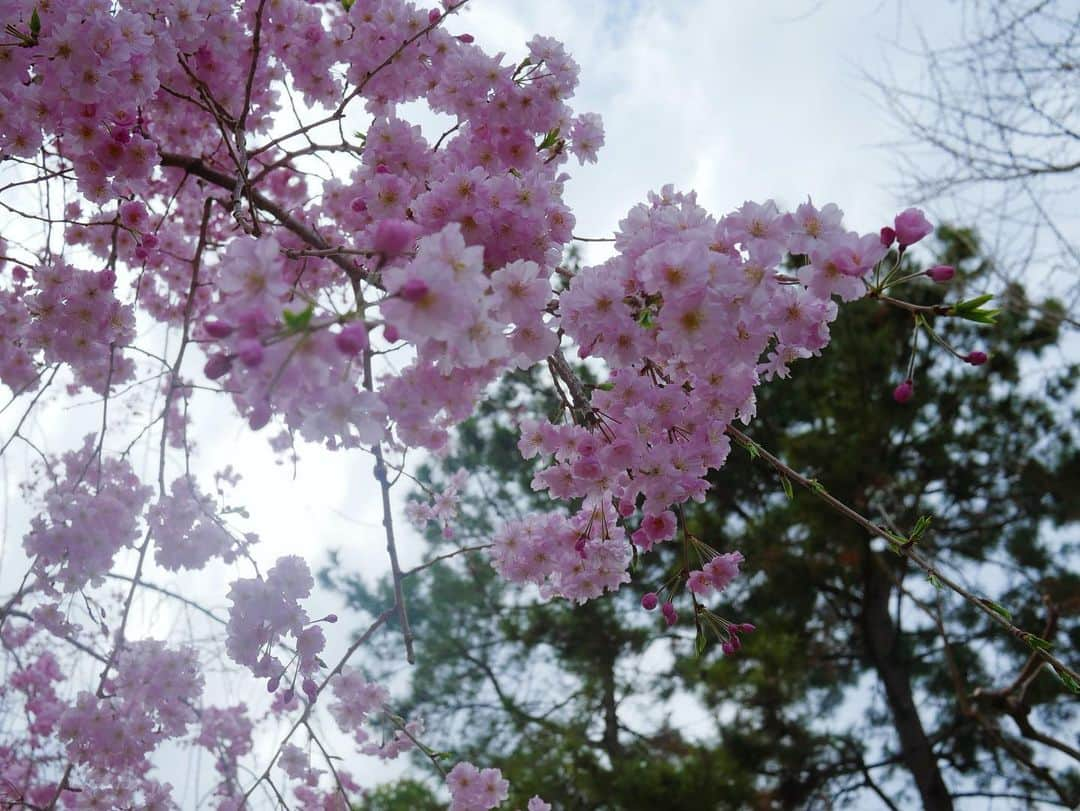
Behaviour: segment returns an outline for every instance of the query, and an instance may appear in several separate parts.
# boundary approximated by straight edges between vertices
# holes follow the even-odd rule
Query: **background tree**
[[[912,140],[899,151],[904,164],[903,194],[914,201],[955,201],[957,210],[985,225],[998,262],[993,271],[1002,282],[1014,282],[1035,271],[1066,293],[1062,315],[1072,327],[1080,326],[1080,253],[1076,242],[1080,226],[1076,218],[1080,172],[1080,109],[1077,87],[1080,82],[1080,14],[1069,0],[963,0],[962,28],[954,41],[930,43],[920,30],[919,47],[924,64],[921,82],[911,84],[880,76],[875,81],[888,108]]]
[[[710,608],[764,629],[735,656],[724,656],[716,643],[696,656],[692,620],[668,629],[638,601],[684,565],[674,547],[642,561],[633,585],[577,608],[560,601],[541,603],[498,580],[481,554],[419,570],[405,581],[420,655],[402,711],[425,715],[439,732],[433,745],[501,767],[521,801],[537,791],[566,809],[701,809],[704,797],[717,808],[824,807],[835,801],[905,807],[917,798],[933,809],[996,795],[1019,807],[1038,801],[1069,807],[1080,799],[1075,703],[1052,671],[1038,666],[1026,645],[1004,636],[969,605],[937,591],[922,574],[805,492],[789,498],[773,474],[750,455],[734,451],[705,503],[686,512],[691,531],[721,551],[740,549],[748,557],[747,574]],[[1080,643],[1075,497],[1080,468],[1073,400],[1077,368],[1059,363],[1057,320],[1008,313],[992,331],[948,322],[937,334],[965,352],[988,339],[989,363],[976,373],[920,334],[914,399],[901,406],[886,385],[909,360],[912,318],[864,300],[844,310],[833,329],[836,352],[796,369],[784,386],[762,386],[752,438],[881,524],[911,527],[924,514],[934,518],[919,544],[939,565],[984,588],[986,596],[1060,648]],[[470,471],[461,514],[450,542],[431,527],[431,555],[486,543],[500,521],[542,504],[528,486],[534,466],[517,455],[513,415],[558,414],[558,398],[538,372],[509,379],[482,412],[460,428],[454,453],[418,477],[436,492],[459,467]],[[970,231],[940,228],[940,260],[958,267],[960,287],[989,271]],[[360,609],[385,605],[390,583],[371,589],[356,577],[333,577],[333,565],[323,575]],[[423,807],[418,783],[407,781],[369,796],[368,810]],[[911,285],[909,299],[922,305],[940,302],[943,288],[924,281]]]

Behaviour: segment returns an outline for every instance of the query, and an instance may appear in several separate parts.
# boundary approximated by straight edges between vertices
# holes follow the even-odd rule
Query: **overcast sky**
[[[887,62],[899,81],[913,81],[920,64],[889,45],[898,38],[912,44],[915,23],[932,20],[935,35],[946,37],[957,22],[952,2],[905,2],[902,15],[894,2],[668,0],[664,2],[556,0],[472,0],[467,11],[451,22],[452,31],[473,33],[481,46],[519,60],[533,32],[561,38],[581,67],[581,85],[572,105],[580,112],[598,112],[605,121],[606,139],[598,164],[579,168],[573,162],[567,194],[581,236],[609,236],[629,208],[665,183],[699,191],[701,203],[719,215],[749,199],[769,198],[793,207],[810,195],[816,203],[836,202],[846,213],[850,227],[875,231],[907,204],[889,191],[897,185],[895,156],[885,144],[899,137],[863,71],[882,75]],[[258,532],[264,540],[255,553],[264,569],[280,554],[303,554],[317,570],[330,548],[345,548],[345,560],[373,578],[386,571],[381,520],[368,457],[303,449],[296,479],[267,452],[264,435],[252,435],[240,420],[204,419],[197,463],[208,486],[210,473],[232,463],[245,474],[237,499],[249,509],[253,519],[240,527]],[[11,580],[23,574],[20,541],[29,520],[14,488],[29,459],[17,444],[3,461],[6,494],[0,591],[11,591]],[[48,452],[72,447],[100,418],[99,405],[68,411],[50,406],[29,431]],[[185,587],[185,593],[202,594],[211,606],[224,609],[227,582],[238,575],[232,567],[218,567]],[[166,636],[172,623],[184,621],[163,611],[144,614],[135,632]],[[417,563],[420,551],[413,535],[403,530],[403,566]],[[351,627],[347,618],[329,633],[339,651]],[[322,596],[310,613],[341,609],[335,599]],[[3,415],[4,437],[9,435],[18,415]],[[155,460],[146,458],[143,473],[153,481]]]

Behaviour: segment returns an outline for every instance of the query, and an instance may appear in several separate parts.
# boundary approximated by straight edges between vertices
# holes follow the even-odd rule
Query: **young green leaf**
[[[794,496],[792,484],[791,483],[787,476],[781,475],[781,481],[783,489],[786,495],[789,500],[793,500]]]
[[[294,313],[288,310],[283,310],[283,318],[288,332],[293,333],[305,330],[311,322],[314,311],[314,307],[309,305],[306,309],[298,313]]]

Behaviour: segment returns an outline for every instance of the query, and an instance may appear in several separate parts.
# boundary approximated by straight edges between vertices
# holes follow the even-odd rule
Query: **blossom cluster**
[[[314,701],[316,687],[313,676],[323,666],[319,656],[325,646],[325,636],[320,625],[311,622],[307,613],[299,604],[300,600],[309,596],[315,583],[304,559],[297,555],[279,558],[264,578],[242,578],[233,582],[227,597],[232,602],[227,627],[226,648],[232,660],[249,668],[256,677],[267,678],[268,692],[276,692],[284,678],[288,677],[288,669],[273,650],[287,635],[292,637],[296,650],[290,665],[294,664],[291,685],[299,676],[304,693]]]
[[[186,476],[177,479],[172,483],[169,495],[161,497],[147,512],[147,520],[155,545],[155,561],[163,568],[170,570],[203,568],[212,557],[219,557],[229,563],[236,557],[234,540],[218,518],[211,499],[199,492],[197,485]]]
[[[163,741],[180,736],[196,718],[195,706],[203,688],[203,680],[194,651],[189,648],[171,650],[158,640],[143,640],[129,644],[117,657],[114,676],[104,682],[104,697],[87,691],[80,692],[73,705],[67,707],[58,723],[58,738],[66,743],[66,752],[72,763],[86,768],[89,784],[79,801],[86,805],[116,803],[116,808],[136,803],[135,793],[141,791],[148,806],[167,797],[170,788],[144,778],[149,766],[147,758]]]
[[[480,769],[468,762],[460,762],[446,775],[446,783],[451,793],[451,811],[488,811],[499,806],[506,800],[509,790],[509,783],[497,768],[488,768]],[[535,795],[527,804],[527,811],[551,811],[551,805]]]
[[[390,715],[387,706],[389,695],[384,687],[366,680],[357,669],[346,667],[329,682],[334,699],[329,705],[328,710],[341,731],[351,736],[358,745],[361,753],[387,760],[393,759],[414,746],[415,740],[422,734],[424,727],[420,718],[407,721]],[[378,742],[372,737],[370,725],[381,717],[396,721],[397,725],[392,734]]]
[[[133,377],[135,365],[121,350],[135,338],[134,307],[118,300],[115,293],[116,273],[108,269],[99,272],[75,269],[59,260],[35,268],[29,275],[24,268],[16,267],[13,274],[14,286],[0,295],[0,381],[16,392],[37,384],[39,364],[64,364],[73,372],[75,387],[86,387],[103,394],[109,386],[129,381]]]
[[[702,501],[709,486],[707,474],[723,465],[731,446],[725,431],[733,420],[749,421],[756,413],[754,391],[761,381],[787,375],[790,362],[819,353],[829,340],[828,325],[838,313],[834,295],[847,302],[866,294],[865,278],[887,252],[878,234],[860,235],[843,230],[841,212],[833,203],[817,209],[810,201],[784,213],[772,202],[747,204],[717,221],[698,206],[695,196],[667,188],[630,212],[616,237],[617,256],[577,274],[558,302],[559,326],[580,346],[579,356],[603,358],[610,370],[608,381],[571,407],[581,410],[577,425],[522,421],[519,448],[525,459],[540,454],[552,462],[533,479],[533,487],[563,501],[580,500],[581,506],[571,518],[532,517],[509,524],[495,537],[494,565],[509,580],[544,583],[545,593],[586,600],[627,581],[631,543],[643,551],[677,536],[675,508],[688,501]],[[719,557],[688,577],[694,592],[729,582],[728,574],[713,580],[713,571],[735,559]]]
[[[23,547],[33,561],[38,587],[45,594],[57,594],[56,585],[64,592],[76,592],[89,585],[99,585],[112,568],[115,556],[123,547],[133,545],[139,537],[139,517],[152,492],[150,488],[142,484],[127,460],[103,455],[93,436],[88,436],[80,450],[67,452],[60,461],[60,474],[42,497],[43,511],[32,519],[30,532],[24,537]]]

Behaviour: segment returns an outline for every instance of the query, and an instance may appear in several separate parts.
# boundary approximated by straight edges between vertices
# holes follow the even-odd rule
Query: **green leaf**
[[[828,493],[824,485],[820,483],[817,479],[810,479],[809,482],[814,492],[820,495],[824,495]]]
[[[949,315],[955,316],[979,323],[993,324],[997,316],[1002,310],[998,309],[989,309],[981,307],[993,298],[993,294],[986,294],[974,298],[956,303],[949,310]]]
[[[29,22],[29,28],[31,33],[35,38],[40,34],[41,28],[41,23],[38,11],[39,10],[35,7]]]
[[[1025,633],[1022,638],[1033,650],[1048,651],[1052,649],[1053,645],[1052,643],[1033,634]]]
[[[794,496],[792,484],[791,483],[787,476],[781,475],[781,482],[785,494],[789,500],[793,500]]]
[[[1006,620],[1006,621],[1012,622],[1012,615],[1010,611],[1000,604],[994,601],[986,599],[982,599],[981,603],[992,611]]]
[[[647,329],[652,329],[655,325],[653,319],[653,314],[651,310],[646,308],[642,310],[637,320],[638,324]]]
[[[760,449],[757,443],[751,440],[745,446],[748,453],[751,458],[756,459],[760,457]]]
[[[354,4],[355,4],[356,0],[341,0],[343,8],[348,12]]]
[[[928,574],[928,581],[932,587],[938,590],[943,590],[944,586],[942,582],[933,574]]]
[[[698,657],[702,655],[707,645],[707,641],[703,629],[699,626],[697,629],[695,644],[695,650]]]
[[[1055,669],[1055,673],[1069,691],[1075,694],[1080,694],[1080,684],[1069,674],[1056,668]]]
[[[552,148],[558,142],[559,138],[560,129],[556,127],[546,133],[545,137],[537,148],[537,151],[541,151]]]
[[[932,515],[922,515],[917,521],[908,539],[910,542],[914,542],[920,539],[921,537],[929,527],[932,521]]]
[[[283,310],[283,318],[285,322],[287,332],[292,333],[299,332],[305,330],[311,322],[314,311],[314,307],[309,305],[306,309],[298,313],[294,313],[288,310]]]

